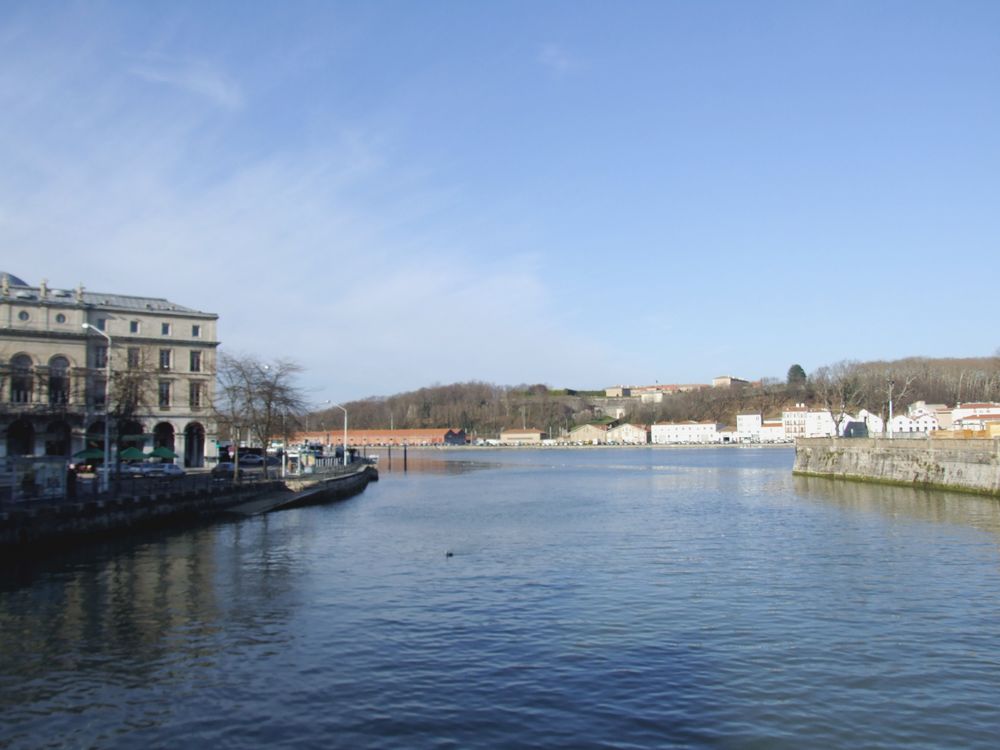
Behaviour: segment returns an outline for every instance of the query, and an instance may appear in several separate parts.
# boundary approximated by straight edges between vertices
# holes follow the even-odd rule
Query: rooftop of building
[[[32,286],[15,276],[5,272],[0,274],[0,300],[11,300],[21,302],[73,306],[79,305],[127,311],[164,313],[168,312],[217,318],[217,315],[181,305],[161,298],[87,291],[82,285],[74,289],[51,287],[44,281],[38,286]]]

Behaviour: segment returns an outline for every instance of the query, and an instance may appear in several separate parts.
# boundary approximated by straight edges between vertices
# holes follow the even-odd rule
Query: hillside
[[[916,357],[893,361],[843,362],[820,368],[803,380],[766,380],[753,387],[713,388],[664,396],[660,403],[642,403],[637,399],[606,399],[603,392],[554,389],[542,384],[510,386],[473,382],[436,385],[386,397],[375,397],[347,403],[351,427],[372,429],[444,427],[464,428],[471,434],[490,436],[505,428],[526,425],[553,434],[596,419],[617,416],[618,410],[624,410],[623,420],[648,424],[661,421],[708,420],[733,425],[737,413],[779,414],[783,407],[800,402],[837,411],[855,412],[861,408],[886,415],[892,381],[892,398],[897,412],[917,400],[940,403],[1000,400],[1000,355],[995,357],[932,359]],[[342,413],[331,410],[311,415],[311,421],[339,425]]]

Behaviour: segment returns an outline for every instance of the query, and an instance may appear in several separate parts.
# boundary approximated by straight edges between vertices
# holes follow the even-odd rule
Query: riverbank
[[[793,474],[800,475],[939,489],[994,496],[1000,496],[1000,439],[937,440],[930,438],[909,439],[861,438],[808,438],[797,441]]]

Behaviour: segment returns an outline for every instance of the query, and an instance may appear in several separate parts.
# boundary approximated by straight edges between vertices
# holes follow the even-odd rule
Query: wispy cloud
[[[224,109],[233,110],[241,109],[244,104],[244,94],[237,82],[221,70],[204,62],[180,61],[171,62],[163,61],[152,62],[148,61],[129,68],[131,74],[145,81],[164,85],[199,96]]]
[[[557,77],[562,77],[582,68],[582,62],[570,55],[562,46],[554,43],[547,43],[541,46],[537,61]]]
[[[217,120],[217,110],[185,106],[173,121],[130,104],[130,86],[101,88],[103,113],[73,129],[73,156],[36,149],[30,130],[0,123],[0,158],[20,154],[21,170],[0,175],[0,245],[19,251],[4,268],[34,282],[45,276],[55,285],[164,296],[181,303],[221,314],[220,335],[226,348],[271,357],[294,356],[306,366],[304,384],[319,397],[348,398],[391,393],[436,381],[478,379],[505,383],[526,380],[566,384],[585,371],[592,377],[609,356],[599,343],[571,332],[553,309],[551,285],[536,264],[513,251],[499,260],[485,260],[476,253],[481,229],[453,219],[442,225],[424,221],[454,201],[454,193],[399,157],[388,135],[359,123],[345,123],[318,142],[281,142],[264,151],[223,156],[224,140],[233,133],[199,125]],[[203,93],[221,106],[237,106],[239,89],[227,87],[225,78],[195,67],[183,72],[144,68],[133,75]],[[46,122],[72,82],[57,86],[30,116]],[[344,362],[344,342],[351,340],[351,363]],[[220,157],[202,165],[199,156],[217,152]]]

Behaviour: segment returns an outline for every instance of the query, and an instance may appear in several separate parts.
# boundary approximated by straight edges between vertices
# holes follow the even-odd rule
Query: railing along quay
[[[60,493],[49,476],[32,490],[14,485],[14,474],[0,475],[0,555],[34,554],[33,550],[42,550],[69,540],[103,534],[124,534],[142,528],[152,529],[191,523],[228,514],[231,508],[259,501],[281,503],[289,493],[315,494],[324,491],[322,487],[340,476],[358,472],[369,461],[357,461],[344,467],[331,460],[315,466],[303,474],[280,477],[280,469],[269,467],[266,478],[263,469],[243,468],[237,479],[230,474],[212,476],[207,470],[180,476],[148,476],[122,475],[112,478],[108,492],[99,492],[99,478],[67,476]]]
[[[235,483],[231,476],[213,476],[208,472],[193,473],[182,476],[139,476],[124,474],[112,477],[108,490],[104,493],[99,490],[99,479],[95,477],[68,477],[65,493],[55,498],[41,493],[21,492],[8,481],[0,484],[0,510],[24,509],[33,507],[56,506],[84,502],[103,502],[113,500],[124,500],[148,497],[169,498],[208,494],[223,494],[243,489],[258,489],[262,483],[273,483],[280,480],[272,470],[265,480],[262,471],[242,470],[239,479]]]

